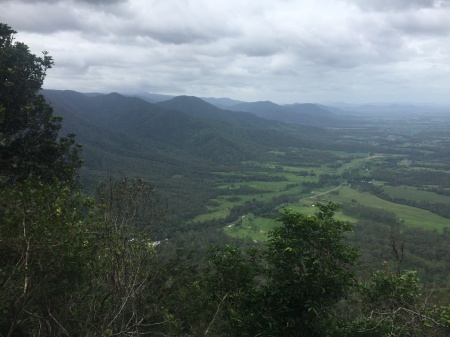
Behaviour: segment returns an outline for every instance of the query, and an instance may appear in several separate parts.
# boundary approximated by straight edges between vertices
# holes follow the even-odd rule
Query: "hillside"
[[[225,131],[219,130],[215,124],[199,115],[196,117],[175,109],[166,108],[150,103],[138,98],[128,97],[115,93],[100,96],[88,97],[79,93],[67,91],[44,91],[46,98],[51,102],[55,109],[55,113],[67,118],[65,129],[71,129],[73,124],[74,130],[80,129],[77,125],[82,119],[85,128],[99,128],[107,132],[109,138],[118,135],[135,143],[142,155],[148,151],[142,151],[142,147],[149,146],[153,152],[157,146],[168,155],[176,155],[179,159],[181,152],[186,155],[195,156],[213,162],[220,161],[221,158],[211,157],[211,153],[203,156],[203,147],[210,148],[212,140],[227,140],[231,148],[235,149],[234,155],[239,159],[248,154],[238,144],[232,141]],[[80,134],[81,142],[96,143],[95,137],[85,139]],[[127,151],[135,149],[133,145],[127,144]],[[226,151],[224,143],[220,147],[220,151]]]
[[[334,141],[333,135],[319,128],[270,121],[245,112],[224,111],[198,98],[182,96],[157,104],[153,104],[136,97],[129,97],[114,93],[102,95],[86,95],[72,91],[43,90],[43,94],[54,108],[54,113],[64,117],[64,132],[73,132],[77,134],[77,141],[83,145],[83,157],[85,164],[81,172],[82,181],[88,190],[93,190],[100,179],[110,174],[120,173],[131,176],[140,176],[154,183],[164,196],[170,198],[174,216],[183,218],[198,213],[212,196],[216,181],[210,172],[241,169],[241,163],[249,161],[278,161],[272,150],[299,146],[313,149],[343,146]],[[312,159],[317,155],[311,153]]]
[[[271,129],[284,127],[279,123],[275,123],[266,119],[259,117],[254,114],[247,112],[226,110],[222,109],[199,98],[192,96],[179,96],[162,102],[156,103],[160,106],[169,109],[181,111],[193,117],[215,121],[220,128],[224,128],[226,123],[230,126],[241,128],[262,128]]]
[[[82,183],[88,191],[93,191],[100,180],[111,174],[124,174],[130,176],[140,176],[153,183],[163,196],[170,201],[172,219],[188,219],[204,212],[206,203],[217,194],[217,178],[213,172],[251,170],[245,163],[252,162],[273,162],[291,164],[301,159],[302,164],[315,163],[323,151],[348,149],[350,145],[365,152],[373,150],[363,144],[337,141],[335,132],[314,126],[268,120],[247,112],[223,110],[196,97],[182,96],[154,104],[137,97],[124,96],[117,93],[92,95],[87,95],[72,91],[44,90],[43,94],[54,108],[54,113],[64,117],[64,132],[75,132],[79,143],[83,144],[83,157],[85,164],[81,172]],[[296,155],[296,148],[303,148],[301,156]],[[286,154],[280,157],[278,151]]]
[[[297,123],[305,125],[320,126],[327,126],[346,125],[340,117],[317,105],[308,103],[303,104],[279,105],[269,101],[258,101],[260,102],[242,103],[234,105],[228,107],[229,110],[250,112],[261,118],[289,123]]]

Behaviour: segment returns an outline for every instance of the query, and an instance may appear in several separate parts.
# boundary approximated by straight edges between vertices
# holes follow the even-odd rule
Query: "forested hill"
[[[339,125],[344,126],[348,121],[340,116],[334,114],[328,110],[323,106],[309,103],[284,105],[279,105],[269,101],[258,101],[260,102],[242,103],[227,107],[229,110],[250,112],[262,118],[289,123],[297,123],[305,125],[310,125],[326,127],[327,126],[335,126]]]
[[[219,108],[197,97],[191,96],[178,96],[166,101],[158,102],[157,104],[162,107],[181,111],[191,116],[218,122],[222,123],[224,122],[240,128],[266,128],[270,129],[277,128],[283,128],[283,125],[274,121],[265,119],[257,116],[249,112],[225,110]]]
[[[129,176],[140,176],[153,183],[168,198],[175,212],[186,218],[196,213],[211,197],[215,182],[213,178],[209,179],[211,172],[242,169],[241,164],[248,161],[263,162],[279,162],[280,158],[275,158],[276,151],[287,148],[324,149],[341,149],[350,145],[337,142],[332,131],[308,125],[267,120],[250,113],[222,110],[196,97],[179,96],[167,101],[154,104],[139,98],[124,96],[117,93],[88,95],[72,91],[42,90],[42,92],[54,109],[54,114],[64,117],[64,132],[74,132],[77,136],[77,141],[83,145],[83,158],[85,163],[81,172],[82,181],[87,190],[93,190],[100,180],[111,173],[122,173]],[[362,151],[371,150],[362,147]]]
[[[44,90],[44,94],[55,110],[55,115],[62,115],[65,119],[65,130],[77,132],[79,141],[109,151],[118,151],[117,147],[105,148],[105,144],[101,144],[102,140],[96,137],[98,130],[100,138],[118,139],[125,138],[125,144],[113,144],[121,148],[125,147],[131,157],[133,150],[138,150],[140,157],[148,155],[153,159],[155,153],[162,152],[169,156],[173,155],[178,161],[180,157],[189,156],[191,162],[206,160],[213,164],[221,163],[228,165],[234,161],[240,161],[246,159],[254,159],[258,153],[264,153],[268,149],[260,144],[267,142],[246,132],[246,127],[262,127],[269,128],[273,123],[244,112],[245,117],[240,118],[241,124],[234,121],[221,110],[196,98],[187,98],[181,97],[170,101],[164,106],[150,103],[139,98],[125,96],[115,93],[104,95],[89,96],[71,91],[62,91]],[[278,141],[273,138],[275,147]],[[93,132],[87,133],[88,128]]]
[[[157,104],[153,104],[136,97],[129,97],[114,93],[103,95],[87,95],[72,91],[43,90],[43,94],[55,109],[55,115],[64,116],[64,127],[66,131],[72,131],[76,133],[80,142],[110,152],[129,152],[127,156],[131,156],[134,151],[139,151],[139,157],[144,157],[149,150],[153,159],[154,153],[175,154],[177,159],[187,154],[191,159],[208,161],[212,164],[220,164],[229,165],[236,161],[255,160],[263,156],[267,159],[267,152],[277,147],[294,146],[314,147],[329,146],[333,139],[332,135],[320,128],[307,125],[282,123],[258,117],[251,113],[222,110],[196,97],[180,96]]]

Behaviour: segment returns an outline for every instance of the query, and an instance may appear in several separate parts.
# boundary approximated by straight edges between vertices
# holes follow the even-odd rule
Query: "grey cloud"
[[[195,5],[195,2],[187,1],[178,2],[170,1],[157,1],[150,4],[146,3],[142,11],[135,13],[131,20],[126,23],[125,31],[127,35],[133,35],[153,39],[164,44],[207,44],[227,37],[236,36],[236,29],[227,24],[227,22],[223,15],[218,11],[214,11],[210,8],[203,11]]]
[[[238,41],[230,50],[236,53],[241,53],[247,56],[252,57],[266,57],[274,55],[279,53],[283,51],[283,43],[279,41],[271,39],[261,40],[257,40],[253,41],[249,39],[248,40]]]
[[[113,3],[105,1],[104,3],[108,3],[107,7],[100,5],[94,9],[88,4],[86,0],[77,2],[67,1],[57,1],[47,0],[44,2],[32,3],[27,0],[23,1],[5,2],[4,7],[4,12],[0,14],[0,20],[6,22],[20,33],[25,32],[41,33],[47,35],[65,31],[85,32],[91,39],[97,39],[103,35],[110,34],[114,32],[107,27],[117,23],[120,20],[127,20],[128,13],[126,6],[120,4],[116,0],[116,6],[108,6]]]
[[[347,0],[350,2],[361,8],[366,10],[383,11],[403,11],[411,9],[427,8],[440,7],[446,7],[450,5],[450,0]]]
[[[269,57],[283,52],[291,43],[289,35],[285,35],[276,31],[271,22],[267,22],[267,20],[258,19],[253,22],[247,24],[241,23],[242,27],[240,33],[233,37],[233,39],[230,44],[230,52],[238,54],[242,54],[249,57]]]
[[[128,32],[130,35],[146,37],[167,44],[175,44],[202,43],[206,43],[215,39],[215,36],[206,31],[198,30],[193,28],[177,29],[176,27],[164,29],[159,29],[157,27],[153,28],[143,29],[138,29],[134,28]]]
[[[118,3],[124,3],[129,1],[127,0],[71,0],[71,2],[76,3],[83,3],[97,5],[114,5]],[[0,0],[0,3],[14,2],[15,3],[34,4],[45,3],[50,4],[54,4],[64,2],[68,2],[64,0]]]
[[[266,45],[246,45],[245,47],[241,48],[240,47],[240,52],[246,53],[244,54],[251,57],[265,57],[273,55],[279,52],[278,48]]]
[[[118,3],[125,3],[129,1],[127,0],[73,0],[76,2],[83,2],[96,5],[114,5]]]
[[[184,25],[175,24],[171,26],[161,23],[161,25],[154,25],[149,27],[134,25],[127,25],[126,34],[133,38],[145,38],[155,40],[163,44],[173,44],[177,45],[186,44],[208,44],[234,34],[224,29],[216,29],[213,27],[206,29],[202,26],[188,25],[182,26]]]
[[[81,29],[82,25],[79,19],[72,12],[61,6],[46,4],[42,4],[37,8],[30,5],[16,3],[12,4],[7,4],[4,6],[11,6],[1,17],[1,19],[8,23],[11,27],[20,33],[29,32],[47,34],[62,30],[76,30]]]
[[[397,29],[409,35],[428,35],[433,36],[446,35],[450,35],[450,11],[446,10],[422,10],[424,11],[408,13],[391,17],[388,19],[391,23],[393,28]]]
[[[4,20],[19,32],[17,39],[29,44],[36,53],[47,49],[57,62],[46,78],[46,87],[84,91],[154,91],[163,93],[231,96],[240,99],[281,99],[285,102],[332,99],[344,100],[352,95],[365,96],[390,94],[411,87],[411,83],[424,88],[431,83],[448,68],[450,11],[446,6],[450,1],[412,0],[324,0],[320,1],[298,0],[277,1],[201,0],[108,0],[1,0],[0,22]],[[441,76],[438,85],[448,88],[450,76]]]
[[[402,43],[397,34],[389,34],[385,31],[373,30],[367,29],[363,30],[357,25],[353,26],[354,31],[348,31],[332,36],[325,34],[306,36],[295,44],[291,44],[290,49],[298,60],[313,67],[319,67],[319,69],[348,69],[357,68],[365,65],[386,64],[401,58],[402,51],[400,50]]]

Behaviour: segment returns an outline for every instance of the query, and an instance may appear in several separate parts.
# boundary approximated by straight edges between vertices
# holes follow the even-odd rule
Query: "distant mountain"
[[[95,96],[104,95],[104,93],[90,92],[92,93],[83,93],[84,95],[89,96]]]
[[[53,106],[55,115],[63,116],[63,132],[74,132],[77,136],[77,141],[83,145],[83,157],[86,163],[84,169],[96,172],[118,171],[125,172],[130,172],[129,161],[134,161],[132,170],[149,179],[148,170],[162,171],[169,175],[177,171],[176,167],[183,166],[187,169],[196,170],[177,145],[183,144],[186,138],[202,128],[201,123],[177,111],[168,111],[137,98],[127,97],[115,93],[111,94],[91,97],[74,91],[66,91],[44,90],[43,93],[49,103]],[[197,163],[202,163],[201,158],[197,158]]]
[[[199,170],[199,166],[227,165],[231,166],[245,160],[255,160],[264,155],[266,159],[271,148],[297,146],[303,144],[307,147],[325,147],[330,140],[324,131],[315,127],[296,124],[286,124],[261,118],[247,112],[222,110],[196,97],[188,96],[180,96],[154,105],[140,98],[124,96],[116,93],[91,96],[72,91],[43,90],[43,94],[54,107],[55,113],[64,117],[64,130],[75,132],[85,149],[86,168],[99,171],[112,169],[107,166],[111,165],[116,169],[126,172],[128,168],[122,164],[131,160],[135,161],[133,171],[138,172],[145,172],[148,164],[156,170],[163,168],[165,176],[176,173],[181,167],[192,172]],[[121,163],[120,157],[129,158]],[[274,105],[282,111],[286,108]]]
[[[334,117],[334,114],[319,105],[310,103],[297,103],[293,104],[283,105],[282,107],[292,112],[300,114],[319,116],[330,117]]]
[[[241,119],[241,123],[246,127],[251,127],[248,118],[234,114],[225,118],[217,109],[224,111],[237,111],[250,113],[266,120],[279,121],[285,123],[297,123],[306,125],[321,126],[335,126],[340,124],[340,115],[333,113],[333,108],[310,103],[299,103],[284,105],[279,105],[269,101],[249,102],[245,102],[224,97],[220,98],[210,97],[194,98],[198,101],[193,100],[189,102],[181,100],[195,97],[193,96],[176,96],[157,94],[145,92],[132,95],[151,103],[156,103],[163,107],[182,111],[194,116],[205,118],[211,118],[215,119],[219,118],[223,121],[230,122],[233,124],[237,124],[236,118]],[[260,127],[259,122],[253,126]],[[209,105],[201,105],[200,101]]]
[[[158,105],[167,109],[172,109],[182,111],[190,115],[195,117],[206,118],[210,119],[215,118],[224,111],[215,106],[197,97],[193,96],[177,96],[171,99],[157,103]]]
[[[314,104],[299,104],[285,105],[281,106],[269,101],[259,101],[261,102],[242,103],[229,107],[230,110],[239,111],[244,111],[252,113],[260,117],[272,120],[275,120],[287,123],[297,123],[306,125],[323,126],[334,126],[339,123],[338,118],[329,111],[322,108]]]
[[[138,93],[132,96],[141,98],[151,103],[156,103],[169,100],[177,96],[175,95],[170,95],[158,94],[146,92],[141,92],[143,93]],[[201,97],[202,100],[211,104],[217,107],[222,108],[229,106],[235,105],[244,102],[241,101],[223,97],[221,98],[210,97]]]
[[[224,132],[216,128],[214,124],[204,118],[200,119],[185,113],[178,109],[168,109],[156,104],[152,104],[136,97],[128,97],[115,93],[99,96],[89,97],[79,93],[68,91],[43,91],[46,98],[55,108],[55,113],[65,115],[69,113],[83,119],[85,123],[89,123],[115,133],[119,132],[127,135],[142,143],[152,142],[175,147],[180,151],[186,151],[192,155],[200,155],[202,147],[207,145],[206,141],[202,144],[195,141],[200,135],[204,135],[207,130],[219,135]],[[204,155],[209,159],[219,161],[222,159]],[[239,157],[244,157],[244,153],[235,154]]]
[[[314,148],[325,148],[329,146],[333,137],[320,127],[315,126],[311,123],[306,125],[299,123],[286,123],[275,120],[270,120],[256,115],[252,113],[239,110],[238,111],[222,110],[208,103],[197,97],[189,96],[178,96],[170,100],[157,103],[157,105],[170,109],[181,111],[191,116],[201,120],[210,122],[214,129],[216,134],[223,133],[225,139],[229,140],[243,148],[252,149],[252,155],[247,157],[258,157],[264,150],[279,147],[302,146]],[[287,108],[271,103],[262,102],[259,111],[264,111],[264,106],[269,106],[268,110],[271,111],[275,108],[286,114],[295,114]],[[333,115],[329,112],[324,110],[322,113]],[[321,116],[317,116],[315,122],[321,118]],[[303,122],[307,119],[303,116]],[[294,110],[297,106],[290,108]],[[326,122],[331,122],[328,118]]]
[[[80,172],[83,185],[87,191],[93,191],[100,180],[107,179],[108,175],[120,173],[131,177],[138,176],[152,182],[161,194],[170,200],[171,214],[185,218],[199,211],[212,196],[214,186],[206,180],[210,172],[220,171],[227,167],[238,165],[245,160],[254,160],[260,153],[264,153],[268,149],[253,141],[245,131],[234,128],[220,128],[212,121],[196,118],[177,110],[164,108],[135,97],[128,97],[114,93],[92,97],[72,91],[63,91],[46,90],[42,92],[54,109],[54,114],[64,117],[62,134],[74,131],[77,140],[83,147],[83,159],[85,163]]]
[[[201,99],[222,109],[227,107],[242,103],[244,103],[244,101],[241,101],[223,97],[224,98],[205,97],[201,97]]]
[[[378,103],[355,104],[341,103],[331,103],[327,105],[308,103],[300,103],[281,105],[276,104],[270,101],[246,102],[225,97],[218,98],[214,97],[201,97],[202,100],[222,110],[247,112],[268,120],[274,120],[286,123],[295,123],[325,127],[330,126],[341,126],[345,127],[350,118],[355,123],[359,123],[355,116],[365,116],[369,115],[378,116],[385,116],[420,115],[424,113],[447,113],[450,109],[448,106],[443,106],[428,104]],[[140,98],[151,103],[157,103],[169,101],[177,97],[194,97],[192,96],[179,96],[142,92],[130,96]],[[86,93],[87,96],[99,96],[105,94],[97,93]]]
[[[230,110],[239,111],[245,111],[254,113],[258,113],[261,117],[266,118],[276,114],[277,113],[282,113],[286,111],[280,106],[270,101],[259,101],[257,102],[246,102],[234,105],[229,107]]]
[[[151,103],[155,103],[171,99],[176,96],[172,95],[157,94],[153,93],[143,92],[144,93],[139,93],[132,96],[137,97],[138,97],[143,99]]]
[[[206,119],[220,123],[220,128],[224,128],[223,123],[226,123],[235,127],[244,128],[272,128],[277,125],[272,122],[248,112],[223,110],[197,97],[191,96],[178,96],[174,98],[166,101],[163,101],[156,104],[167,109],[172,109],[180,111],[197,118]]]
[[[320,104],[316,104],[316,105],[324,110],[331,112],[333,115],[341,117],[341,116],[345,117],[354,118],[349,116],[354,116],[354,114],[345,110],[344,108],[340,108],[336,106],[324,105]]]
[[[336,103],[329,106],[336,111],[344,112],[348,115],[380,117],[401,117],[406,115],[411,116],[419,116],[429,114],[446,114],[450,111],[450,107],[428,104],[416,104],[389,103],[357,104]]]

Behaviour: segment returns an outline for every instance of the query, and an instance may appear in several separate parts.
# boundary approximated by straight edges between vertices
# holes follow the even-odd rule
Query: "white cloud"
[[[440,8],[447,7],[450,2],[449,0],[346,0],[348,1],[355,4],[355,5],[367,10],[382,11],[397,11],[402,12],[413,9],[430,8]]]
[[[150,91],[175,94],[190,94],[202,96],[226,96],[247,100],[268,99],[281,102],[343,100],[390,100],[399,97],[422,101],[446,98],[443,91],[450,83],[448,62],[450,58],[450,1],[415,0],[370,0],[277,1],[271,0],[249,1],[227,0],[118,0],[114,1],[74,0],[0,0],[2,7],[0,21],[8,24],[18,31],[17,40],[27,43],[35,54],[47,49],[55,60],[55,67],[49,71],[45,84],[47,88],[70,89],[82,91]]]

